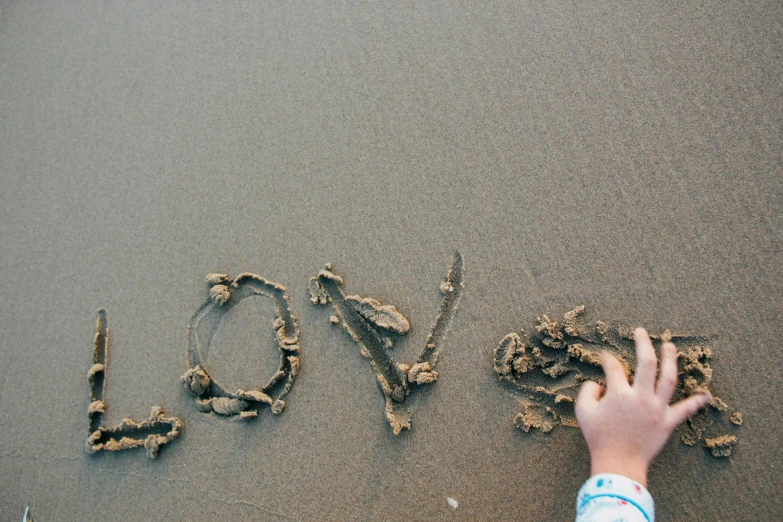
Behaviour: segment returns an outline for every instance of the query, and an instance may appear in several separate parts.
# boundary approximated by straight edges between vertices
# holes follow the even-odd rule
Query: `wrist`
[[[591,476],[597,475],[603,473],[611,473],[627,477],[641,484],[646,488],[647,484],[648,464],[642,460],[637,458],[622,457],[613,454],[602,455],[591,458]]]

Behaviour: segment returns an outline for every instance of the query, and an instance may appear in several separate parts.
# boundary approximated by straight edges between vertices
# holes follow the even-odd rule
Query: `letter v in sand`
[[[426,339],[424,348],[416,363],[412,365],[394,362],[388,350],[393,346],[392,335],[405,335],[409,330],[409,322],[394,306],[382,304],[374,299],[344,294],[341,289],[344,280],[333,272],[331,264],[327,264],[308,284],[313,304],[325,305],[331,303],[336,313],[329,319],[333,323],[340,323],[358,345],[363,356],[369,360],[385,400],[385,417],[396,436],[404,429],[409,429],[411,425],[410,414],[401,407],[414,386],[428,384],[437,380],[438,374],[435,370],[439,355],[440,346],[445,338],[462,296],[464,271],[462,256],[456,252],[445,282],[440,287],[443,297],[437,319]]]

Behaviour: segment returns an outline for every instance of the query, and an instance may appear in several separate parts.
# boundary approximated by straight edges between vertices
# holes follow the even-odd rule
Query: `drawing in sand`
[[[181,379],[187,392],[192,395],[200,411],[245,420],[255,418],[264,405],[268,405],[274,414],[282,413],[286,405],[283,397],[290,391],[299,370],[300,362],[299,328],[295,316],[291,313],[285,288],[275,283],[270,282],[255,274],[243,273],[232,279],[227,274],[209,274],[206,281],[209,286],[209,297],[195,312],[188,326],[187,370]],[[229,390],[219,384],[211,375],[204,355],[208,349],[224,315],[244,299],[253,296],[262,296],[272,300],[276,316],[271,325],[274,331],[280,354],[278,369],[264,385],[254,390]]]
[[[534,428],[548,433],[558,424],[570,427],[579,427],[574,412],[574,401],[583,382],[589,379],[605,385],[599,354],[604,350],[611,352],[623,365],[627,376],[632,380],[636,361],[633,339],[633,328],[621,325],[611,325],[598,320],[593,326],[584,321],[585,306],[579,306],[565,314],[562,321],[554,321],[546,315],[540,316],[533,335],[510,333],[503,338],[494,352],[494,371],[502,382],[508,383],[520,395],[519,402],[524,410],[515,417],[514,425],[526,432]],[[711,391],[713,372],[709,362],[713,355],[711,338],[704,336],[673,335],[667,330],[663,335],[650,335],[654,343],[670,341],[678,346],[679,380],[673,403],[702,390]],[[737,438],[729,435],[704,440],[705,431],[724,416],[729,407],[716,396],[707,407],[678,428],[682,442],[692,446],[702,441],[714,456],[729,456]],[[734,412],[728,420],[735,425],[742,424],[742,413]]]
[[[353,295],[346,296],[342,291],[343,279],[334,273],[332,265],[328,264],[314,277],[310,279],[309,288],[312,302],[317,305],[333,304],[334,314],[330,316],[330,324],[340,324],[358,345],[363,356],[369,360],[385,400],[384,414],[395,435],[411,427],[411,416],[402,406],[414,386],[430,384],[439,378],[435,368],[438,360],[440,347],[445,338],[462,296],[464,287],[464,270],[462,256],[456,252],[446,279],[440,286],[443,297],[437,319],[426,339],[423,349],[415,364],[396,363],[388,352],[393,346],[393,335],[405,335],[410,330],[409,322],[394,306],[382,304],[376,300]]]
[[[114,451],[144,447],[150,459],[157,458],[160,447],[179,437],[183,423],[176,417],[167,417],[160,406],[153,406],[149,419],[140,423],[126,417],[115,427],[107,427],[102,424],[102,416],[106,409],[105,392],[108,372],[109,330],[107,314],[104,310],[98,310],[97,329],[94,342],[93,363],[87,374],[90,387],[90,404],[88,408],[89,434],[86,443],[87,452],[93,454],[103,450]]]

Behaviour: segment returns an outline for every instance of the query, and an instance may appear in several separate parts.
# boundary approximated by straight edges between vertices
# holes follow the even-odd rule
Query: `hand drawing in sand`
[[[604,349],[616,356],[624,366],[626,375],[632,379],[636,362],[632,328],[618,325],[609,325],[599,320],[592,326],[583,320],[585,306],[580,306],[564,314],[563,322],[553,321],[546,315],[539,318],[533,335],[510,333],[503,338],[494,352],[494,370],[502,382],[509,383],[513,389],[521,394],[519,401],[524,410],[515,417],[515,425],[527,433],[532,428],[548,433],[558,424],[571,427],[578,427],[574,412],[574,402],[581,384],[588,379],[605,385],[599,355]],[[659,345],[662,341],[672,341],[678,348],[678,384],[673,401],[678,401],[702,390],[711,391],[713,372],[708,361],[712,358],[711,337],[674,335],[667,331],[660,336],[650,335],[651,339]],[[683,443],[690,446],[702,441],[715,457],[728,456],[737,440],[736,436],[728,434],[713,438],[704,438],[705,431],[717,421],[721,421],[727,429],[731,428],[723,418],[729,407],[716,396],[708,407],[692,417],[678,429]],[[728,420],[732,425],[742,424],[742,414],[735,411]]]
[[[161,407],[153,406],[149,420],[139,423],[129,418],[124,418],[117,426],[107,427],[102,425],[102,415],[105,411],[105,393],[108,365],[109,330],[107,315],[104,309],[98,312],[97,327],[94,344],[93,363],[88,373],[88,379],[90,386],[90,404],[88,408],[89,434],[86,444],[87,452],[93,454],[102,450],[115,451],[140,447],[144,447],[149,458],[157,458],[160,447],[179,437],[182,424],[179,418],[165,416]]]
[[[225,274],[209,274],[206,279],[209,286],[209,297],[195,312],[188,326],[187,370],[181,379],[187,392],[193,395],[199,411],[245,420],[255,418],[263,406],[267,404],[275,415],[281,413],[286,405],[283,397],[290,391],[300,366],[299,328],[295,316],[291,313],[285,288],[275,283],[270,282],[255,274],[244,273],[232,278]],[[278,369],[263,386],[255,390],[229,390],[219,384],[210,374],[204,354],[208,349],[224,315],[244,299],[253,296],[262,296],[272,300],[276,316],[271,325],[274,330],[280,356]]]
[[[330,322],[334,324],[340,323],[358,345],[363,356],[369,360],[385,400],[384,414],[395,435],[411,426],[410,414],[401,407],[414,386],[429,384],[437,380],[438,374],[435,370],[439,355],[440,346],[444,340],[463,293],[463,263],[461,255],[456,252],[446,280],[440,287],[443,298],[436,321],[426,339],[424,349],[415,364],[396,363],[388,352],[393,346],[392,334],[405,335],[409,330],[409,322],[394,306],[382,304],[374,299],[344,294],[341,289],[344,280],[333,272],[331,264],[327,264],[318,275],[310,279],[309,288],[312,303],[319,305],[332,304],[335,314],[330,317]]]

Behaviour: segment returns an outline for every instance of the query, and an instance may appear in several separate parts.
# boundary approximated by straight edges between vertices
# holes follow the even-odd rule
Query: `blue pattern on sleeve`
[[[576,522],[654,522],[654,505],[653,500],[647,489],[637,482],[624,476],[613,474],[599,474],[588,479],[579,491],[576,504],[577,512]]]

